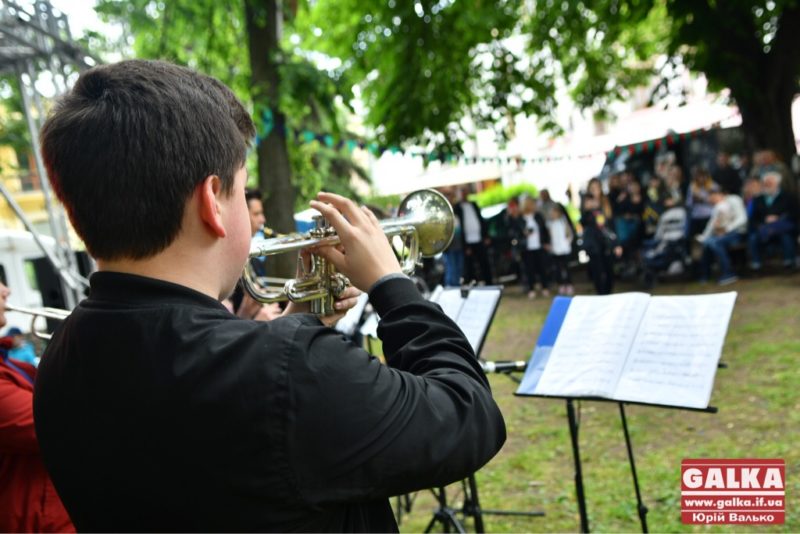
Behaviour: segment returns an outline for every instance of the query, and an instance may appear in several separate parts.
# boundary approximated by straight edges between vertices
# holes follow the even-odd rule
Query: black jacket
[[[752,215],[749,221],[751,229],[757,229],[764,224],[767,216],[775,215],[783,219],[787,219],[793,221],[797,218],[797,210],[795,202],[793,202],[791,197],[784,191],[780,191],[771,204],[767,205],[765,195],[761,194],[753,199]]]
[[[179,285],[130,275],[103,272],[92,275],[91,294],[59,328],[41,363],[34,399],[36,428],[46,466],[78,530],[84,531],[390,531],[398,529],[386,497],[460,480],[488,462],[505,440],[505,425],[466,337],[436,306],[424,300],[408,279],[390,279],[373,290],[370,299],[382,318],[379,330],[388,367],[309,315],[297,315],[265,323],[236,319],[216,300]]]
[[[535,224],[537,225],[540,238],[540,243],[542,249],[545,245],[549,245],[551,241],[550,234],[544,218],[539,212],[535,212],[533,218]],[[521,250],[527,250],[527,236],[530,232],[527,227],[527,222],[525,219],[525,213],[520,216],[523,234],[521,242]]]

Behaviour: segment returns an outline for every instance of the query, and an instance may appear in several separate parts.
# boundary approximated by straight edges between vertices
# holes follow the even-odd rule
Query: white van
[[[42,294],[39,289],[35,272],[34,261],[46,257],[29,232],[18,230],[0,229],[0,280],[11,290],[11,294],[7,301],[11,304],[28,308],[40,308],[43,304]],[[30,331],[31,321],[31,316],[14,312],[6,312],[7,326],[0,332],[0,336],[10,327],[15,326],[26,332]],[[52,254],[56,254],[56,244],[54,238],[40,235],[40,239]]]

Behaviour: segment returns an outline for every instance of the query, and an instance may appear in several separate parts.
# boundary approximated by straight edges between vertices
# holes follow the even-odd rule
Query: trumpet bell
[[[444,251],[451,243],[454,233],[454,212],[449,202],[440,192],[430,189],[414,191],[404,198],[398,209],[398,222],[415,225],[418,236],[420,253],[424,257],[430,257]]]

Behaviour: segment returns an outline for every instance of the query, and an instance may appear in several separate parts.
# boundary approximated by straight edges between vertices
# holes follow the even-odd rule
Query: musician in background
[[[262,303],[257,301],[244,291],[240,282],[236,287],[229,301],[231,311],[241,318],[263,321],[271,320],[280,316],[282,312],[280,303]],[[264,225],[266,221],[261,194],[258,190],[249,188],[244,192],[248,210],[252,240],[264,238]],[[250,258],[249,261],[254,273],[259,278],[267,275],[264,263],[264,258]]]
[[[33,385],[36,375],[36,368],[32,365],[10,358],[8,354],[14,343],[10,336],[0,337],[0,532],[74,532],[74,528],[53,486],[42,462],[34,428],[33,407]],[[9,290],[0,282],[0,328],[6,325],[5,308]]]
[[[317,252],[366,293],[382,320],[378,329],[387,366],[306,312],[306,304],[289,303],[286,316],[267,322],[240,320],[219,303],[232,292],[249,254],[251,233],[245,196],[247,147],[256,130],[245,109],[226,86],[212,78],[164,62],[133,60],[86,70],[45,122],[41,135],[43,155],[52,184],[99,268],[91,277],[91,295],[59,326],[41,361],[35,395],[36,427],[46,465],[76,527],[89,531],[390,531],[398,529],[387,497],[461,480],[487,462],[505,442],[505,426],[473,350],[462,332],[436,305],[426,301],[404,274],[374,214],[337,195],[321,193],[311,205],[331,221],[342,247],[319,247]]]

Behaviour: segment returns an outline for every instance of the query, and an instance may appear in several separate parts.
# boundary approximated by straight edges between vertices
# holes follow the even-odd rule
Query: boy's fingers
[[[374,213],[370,209],[365,206],[361,206],[361,210],[365,213],[368,219],[376,225],[379,225],[379,222],[377,218]]]
[[[340,272],[342,267],[346,267],[346,256],[341,252],[332,246],[323,246],[315,250],[315,253],[330,261]]]
[[[318,199],[323,202],[326,202],[331,204],[344,214],[352,224],[365,220],[364,214],[360,211],[354,202],[342,196],[332,193],[320,192],[318,195]]]
[[[351,232],[351,225],[344,217],[336,207],[319,201],[312,200],[310,203],[311,207],[319,211],[331,224],[336,230],[339,235],[344,235]]]

